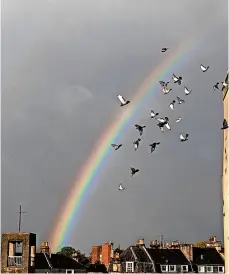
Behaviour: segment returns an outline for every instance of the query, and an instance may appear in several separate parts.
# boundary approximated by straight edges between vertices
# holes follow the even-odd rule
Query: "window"
[[[74,274],[74,270],[70,269],[67,269],[66,272],[66,274]]]
[[[213,267],[211,266],[207,266],[207,272],[213,272]]]
[[[175,272],[176,270],[176,266],[174,265],[170,265],[169,268],[170,272]]]
[[[126,272],[134,272],[134,262],[126,262]]]
[[[183,265],[181,266],[182,272],[187,272],[188,270],[188,265]]]
[[[203,266],[198,266],[198,271],[201,272],[205,272],[205,267]]]
[[[223,266],[219,266],[218,268],[218,272],[224,272],[224,267]]]
[[[168,272],[168,266],[166,265],[161,265],[161,271],[164,272]]]

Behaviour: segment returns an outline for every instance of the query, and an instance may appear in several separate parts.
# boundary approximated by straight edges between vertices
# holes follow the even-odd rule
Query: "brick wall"
[[[100,260],[101,248],[101,246],[92,246],[91,261],[92,264],[96,263],[95,262]]]
[[[106,243],[102,245],[102,262],[108,269],[109,262],[110,264],[111,254],[111,249],[112,247],[110,243]]]

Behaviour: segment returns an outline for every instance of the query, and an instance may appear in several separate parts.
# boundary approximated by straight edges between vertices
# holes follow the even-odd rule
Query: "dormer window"
[[[207,266],[207,272],[213,272],[213,266]]]
[[[198,268],[198,272],[202,273],[205,272],[205,267],[203,266],[199,266]]]
[[[188,272],[188,265],[183,265],[181,266],[182,272]]]
[[[164,272],[168,272],[168,266],[166,265],[161,265],[161,271]]]
[[[126,262],[126,272],[134,272],[134,262]]]
[[[172,272],[176,272],[176,266],[174,265],[170,265],[169,267],[169,271]]]
[[[67,269],[66,272],[66,274],[74,274],[74,270],[70,269]]]
[[[224,267],[223,266],[219,266],[218,268],[218,272],[221,273],[221,272],[224,273]]]

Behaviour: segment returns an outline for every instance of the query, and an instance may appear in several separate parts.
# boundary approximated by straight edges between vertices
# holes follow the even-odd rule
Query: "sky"
[[[171,81],[172,73],[183,76],[184,82],[180,87],[171,82],[172,92],[165,97],[158,84],[149,99],[136,116],[132,125],[120,135],[121,149],[111,154],[98,177],[98,183],[89,190],[89,198],[83,203],[81,215],[77,219],[68,244],[89,254],[92,245],[98,245],[110,240],[124,248],[136,243],[137,238],[144,238],[147,244],[163,235],[165,240],[197,241],[215,235],[222,240],[222,195],[221,185],[222,163],[222,134],[223,108],[221,92],[212,90],[213,85],[224,80],[228,64],[228,46],[227,1],[207,0],[197,1],[185,0],[140,0],[113,1],[109,0],[2,0],[2,7],[2,181],[2,231],[17,231],[19,203],[23,205],[22,231],[37,233],[37,245],[47,240],[59,216],[61,207],[66,201],[72,185],[80,169],[85,163],[98,139],[122,110],[117,99],[119,93],[131,100],[144,80],[169,53],[160,53],[162,47],[167,47],[172,51],[190,33],[194,34],[195,48],[187,51],[184,62],[162,80]],[[169,116],[172,130],[163,134],[149,117],[151,108],[159,112],[161,117]],[[138,136],[134,123],[147,125],[139,151],[134,152],[132,143]],[[167,107],[177,95],[186,100],[185,104],[179,106],[174,112]],[[149,144],[157,140],[162,142],[153,154],[149,154]],[[190,133],[188,143],[179,143],[180,132]],[[130,166],[141,169],[138,175],[130,179]],[[205,74],[200,71],[201,63],[211,66]],[[184,84],[192,90],[191,95],[184,97]],[[120,182],[127,188],[122,192],[116,191]],[[180,115],[183,119],[179,124],[173,123]]]

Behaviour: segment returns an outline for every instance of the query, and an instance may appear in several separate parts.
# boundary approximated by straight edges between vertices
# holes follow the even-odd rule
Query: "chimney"
[[[203,254],[200,254],[202,255],[200,256],[202,261],[204,258]]]
[[[43,242],[40,247],[40,253],[48,253],[49,254],[50,253],[50,249],[48,243],[49,242]]]
[[[94,264],[96,263],[94,262],[100,261],[101,247],[102,246],[92,246],[91,259],[91,263]]]
[[[111,243],[104,243],[102,246],[102,262],[106,267],[107,268],[108,268],[111,258],[111,253],[112,247]]]
[[[180,249],[185,256],[189,261],[193,261],[193,245],[191,244],[183,244],[185,245],[180,245]]]
[[[144,239],[138,239],[137,242],[137,246],[144,246]]]

